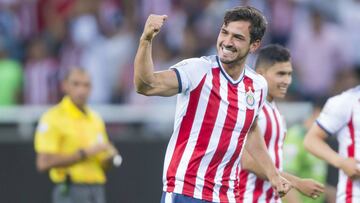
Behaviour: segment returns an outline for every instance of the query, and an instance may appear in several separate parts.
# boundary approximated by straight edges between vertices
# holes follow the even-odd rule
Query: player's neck
[[[239,78],[243,72],[245,65],[245,63],[228,64],[226,64],[222,63],[222,65],[227,74],[234,80],[235,80],[235,81],[239,79]]]

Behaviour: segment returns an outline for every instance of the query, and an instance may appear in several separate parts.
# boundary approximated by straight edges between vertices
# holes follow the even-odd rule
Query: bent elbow
[[[135,88],[136,92],[139,94],[146,96],[151,96],[150,92],[148,91],[144,88],[137,88],[139,87]]]

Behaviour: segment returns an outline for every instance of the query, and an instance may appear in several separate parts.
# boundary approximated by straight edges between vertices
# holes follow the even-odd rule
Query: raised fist
[[[142,39],[150,41],[153,39],[160,30],[167,18],[167,16],[165,15],[159,15],[151,14],[148,18],[145,24],[143,33],[141,37]]]

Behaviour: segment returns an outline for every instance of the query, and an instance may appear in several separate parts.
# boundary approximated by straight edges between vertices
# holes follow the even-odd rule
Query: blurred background
[[[40,115],[63,97],[61,90],[61,81],[67,69],[72,65],[84,67],[92,76],[93,88],[89,102],[104,118],[110,138],[114,141],[124,159],[123,165],[110,172],[107,187],[108,202],[159,202],[162,187],[161,176],[166,145],[171,134],[176,98],[144,97],[135,93],[132,82],[133,61],[143,26],[147,17],[151,13],[168,15],[168,20],[163,29],[154,42],[153,56],[156,69],[160,70],[165,69],[185,58],[216,54],[216,40],[225,10],[238,5],[253,5],[264,13],[269,22],[266,35],[261,44],[278,43],[288,47],[291,51],[294,70],[293,81],[287,99],[281,102],[280,106],[289,126],[301,123],[310,116],[314,104],[322,102],[328,97],[359,84],[360,60],[360,0],[245,0],[241,1],[229,0],[37,0],[0,0],[0,202],[11,203],[45,203],[50,201],[51,184],[46,174],[38,174],[35,169],[35,153],[33,149],[33,133]],[[253,64],[256,53],[247,60],[249,65]]]

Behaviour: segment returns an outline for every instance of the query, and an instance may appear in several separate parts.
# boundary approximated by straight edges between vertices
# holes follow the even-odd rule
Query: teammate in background
[[[337,203],[355,203],[360,202],[360,148],[360,85],[328,99],[321,113],[306,135],[304,142],[305,148],[314,155],[326,161],[330,164],[339,169],[339,179],[337,187]],[[324,141],[328,135],[332,136],[336,136],[339,144],[339,153],[336,152]]]
[[[226,12],[216,45],[218,55],[196,58],[186,59],[164,71],[154,72],[152,57],[152,41],[163,25],[168,16],[162,15],[150,15],[147,20],[140,41],[134,64],[134,81],[137,92],[145,95],[172,96],[178,94],[174,127],[174,131],[167,148],[164,164],[163,181],[164,187],[161,202],[189,203],[204,202],[236,202],[239,196],[238,185],[238,174],[240,158],[244,143],[247,138],[247,148],[265,172],[276,192],[284,196],[291,188],[290,183],[279,174],[266,150],[265,143],[258,131],[256,123],[256,118],[264,103],[265,95],[267,95],[267,85],[264,79],[244,64],[249,52],[253,52],[259,47],[266,28],[266,21],[263,15],[253,7],[236,7]]]
[[[35,136],[35,148],[37,155],[36,165],[39,171],[45,171],[50,170],[50,178],[55,185],[53,193],[53,203],[68,203],[72,202],[81,203],[105,203],[105,199],[104,184],[106,180],[105,171],[113,157],[118,153],[115,148],[108,140],[103,120],[94,112],[86,106],[87,101],[91,88],[91,83],[89,75],[82,69],[78,68],[73,68],[65,78],[63,85],[66,95],[60,103],[45,113],[42,117],[37,128]]]
[[[279,171],[283,171],[283,144],[286,133],[286,128],[285,121],[276,106],[275,99],[281,99],[285,97],[288,88],[292,80],[292,68],[289,51],[285,48],[279,45],[268,45],[260,50],[255,66],[257,72],[265,78],[268,84],[269,90],[265,103],[259,114],[257,122],[269,153],[276,167]],[[264,180],[264,175],[258,168],[257,164],[254,160],[255,156],[246,148],[243,155],[242,162],[243,169],[239,173],[240,179],[239,186],[240,196],[238,202],[251,203],[264,202],[281,202],[281,199],[274,193],[270,182]],[[298,190],[309,197],[316,198],[325,190],[321,184],[309,179],[302,179],[286,173],[282,172],[283,177],[290,181],[293,186]],[[249,171],[255,172],[255,174],[250,172]]]

